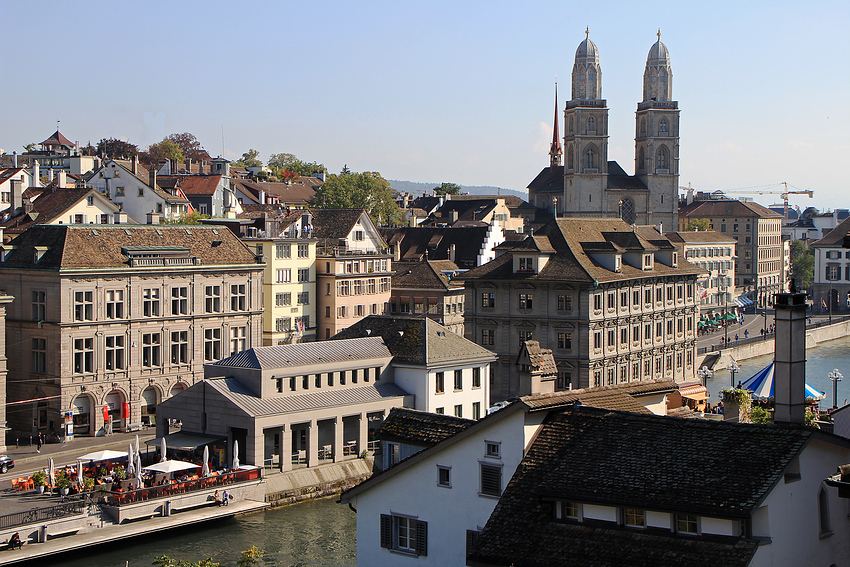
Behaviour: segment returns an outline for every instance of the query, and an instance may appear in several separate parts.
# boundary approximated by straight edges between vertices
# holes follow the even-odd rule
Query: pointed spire
[[[556,76],[555,89],[555,106],[554,119],[553,138],[550,150],[550,167],[553,169],[561,165],[561,157],[563,153],[560,141],[559,130],[558,110],[557,87],[557,78]]]

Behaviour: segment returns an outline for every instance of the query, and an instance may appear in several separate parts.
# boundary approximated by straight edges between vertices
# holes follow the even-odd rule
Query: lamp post
[[[728,285],[723,292],[724,304],[724,348],[728,348],[728,328],[729,324],[728,315]]]
[[[833,409],[837,409],[837,386],[838,382],[842,380],[843,376],[837,369],[833,369],[828,375],[829,379],[833,382],[833,398],[834,396],[833,405]]]
[[[703,366],[698,372],[699,377],[703,380],[703,385],[707,388],[707,380],[713,376],[713,372],[706,366]]]
[[[735,389],[735,374],[740,371],[740,367],[738,366],[734,360],[733,360],[728,368],[731,374],[731,387]]]

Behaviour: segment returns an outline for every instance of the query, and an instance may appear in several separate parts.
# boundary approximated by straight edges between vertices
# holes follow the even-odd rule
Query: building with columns
[[[558,215],[602,218],[619,217],[631,224],[665,226],[668,230],[677,227],[679,133],[679,103],[672,98],[672,71],[668,49],[659,39],[648,52],[644,75],[643,99],[637,106],[635,140],[635,175],[630,175],[616,162],[608,160],[608,104],[602,96],[602,74],[599,49],[588,37],[577,48],[572,74],[571,99],[565,104],[563,146],[558,141],[558,117],[556,112],[554,138],[550,151],[550,164],[528,185],[529,201],[537,207],[555,211]]]

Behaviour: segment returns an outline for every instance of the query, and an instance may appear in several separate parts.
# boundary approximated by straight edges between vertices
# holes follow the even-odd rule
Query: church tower
[[[664,230],[676,230],[678,214],[679,102],[672,100],[672,70],[668,50],[660,40],[661,33],[659,29],[657,42],[651,47],[647,59],[643,84],[643,101],[638,104],[636,115],[635,162],[635,175],[647,186],[648,194],[646,217],[639,220],[640,224],[663,224]]]
[[[559,139],[560,135],[558,117],[557,86],[557,81],[555,84],[555,96],[554,119],[553,138],[550,150],[550,168],[554,169],[560,166],[563,153],[560,141]]]
[[[566,215],[576,214],[596,216],[606,216],[607,206],[604,201],[606,192],[608,167],[607,163],[608,111],[605,101],[602,97],[602,76],[597,46],[589,39],[589,29],[585,40],[577,47],[572,75],[572,92],[564,113],[565,130],[564,139],[564,198],[563,209]]]

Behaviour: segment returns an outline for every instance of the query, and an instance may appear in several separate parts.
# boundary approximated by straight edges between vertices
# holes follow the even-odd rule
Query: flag
[[[826,302],[825,299],[822,299],[822,307],[823,309],[827,309],[827,307],[828,307]]]
[[[707,295],[707,291],[706,289],[703,293],[702,297],[703,299],[707,297],[708,293]]]

